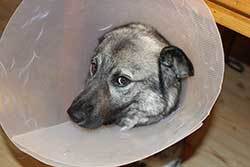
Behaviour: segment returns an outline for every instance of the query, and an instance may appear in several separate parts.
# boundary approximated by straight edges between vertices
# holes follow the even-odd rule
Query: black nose
[[[93,114],[94,106],[89,104],[81,104],[83,105],[76,104],[72,104],[72,105],[68,110],[67,112],[71,120],[76,123],[80,126],[86,128],[92,129],[100,127],[103,123],[103,121],[101,117]]]
[[[67,111],[70,118],[73,122],[77,123],[81,123],[81,122],[83,123],[87,118],[86,114],[84,114],[86,113],[80,110],[75,110],[71,108]]]
[[[87,121],[88,118],[93,110],[94,106],[90,104],[77,101],[74,101],[72,105],[70,107],[67,112],[68,112],[68,114],[72,121],[76,123],[80,123],[82,124]]]

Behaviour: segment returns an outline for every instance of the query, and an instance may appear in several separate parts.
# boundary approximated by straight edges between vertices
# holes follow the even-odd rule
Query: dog
[[[167,116],[176,109],[180,96],[182,80],[194,74],[193,66],[191,62],[182,50],[175,46],[170,45],[168,41],[153,28],[147,25],[136,23],[132,23],[114,29],[107,33],[99,39],[99,43],[92,58],[88,77],[85,88],[73,102],[68,111],[70,118],[80,126],[87,128],[97,128],[104,124],[116,123],[124,129],[130,129],[137,126],[149,125],[158,122]]]
[[[148,25],[140,23],[131,23],[115,28],[105,34],[99,39],[99,43],[95,50],[91,60],[89,73],[86,81],[85,88],[74,100],[72,104],[67,111],[72,121],[82,127],[92,129],[97,128],[103,125],[116,124],[122,127],[122,130],[127,130],[136,127],[150,125],[158,122],[167,116],[177,108],[182,87],[182,80],[194,75],[194,69],[192,63],[186,55],[183,50],[170,44],[156,29]],[[175,157],[173,161],[169,162],[169,167],[178,166],[179,162]]]

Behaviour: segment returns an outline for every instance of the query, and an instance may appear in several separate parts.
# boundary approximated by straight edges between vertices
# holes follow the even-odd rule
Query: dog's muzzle
[[[108,90],[105,85],[94,90],[90,88],[82,92],[74,101],[68,110],[68,114],[72,121],[76,123],[80,126],[86,128],[92,129],[97,128],[103,125],[108,116],[107,117],[109,103],[108,105],[108,94],[110,93],[107,93]]]
[[[103,123],[103,118],[102,120],[101,116],[93,114],[95,108],[93,105],[89,104],[74,104],[74,102],[68,110],[68,114],[72,121],[76,123],[80,126],[86,128],[92,129],[100,127]]]

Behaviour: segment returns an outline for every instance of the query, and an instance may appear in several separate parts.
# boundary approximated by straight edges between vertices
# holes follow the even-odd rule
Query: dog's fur
[[[114,29],[106,34],[101,38],[93,56],[91,68],[84,90],[73,102],[68,111],[70,118],[79,125],[86,128],[96,128],[104,124],[116,123],[124,129],[129,129],[138,126],[148,125],[159,121],[176,109],[178,103],[181,90],[181,80],[194,74],[192,63],[190,61],[182,50],[170,44],[163,36],[150,26],[138,23],[132,23]]]
[[[183,141],[174,145],[159,153],[143,160],[127,165],[121,167],[181,167],[181,157],[183,153],[183,149],[184,143]]]

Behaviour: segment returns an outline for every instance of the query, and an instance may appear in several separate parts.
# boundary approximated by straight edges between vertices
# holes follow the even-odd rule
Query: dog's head
[[[131,127],[150,124],[158,121],[168,114],[175,108],[178,101],[181,88],[181,80],[189,76],[193,75],[193,67],[190,61],[181,49],[174,46],[170,46],[168,42],[155,30],[148,26],[140,24],[129,24],[115,29],[104,35],[96,49],[93,57],[91,61],[89,76],[86,82],[85,89],[73,102],[68,111],[70,118],[79,125],[86,128],[96,128],[104,124],[117,123],[122,126],[127,126]]]

